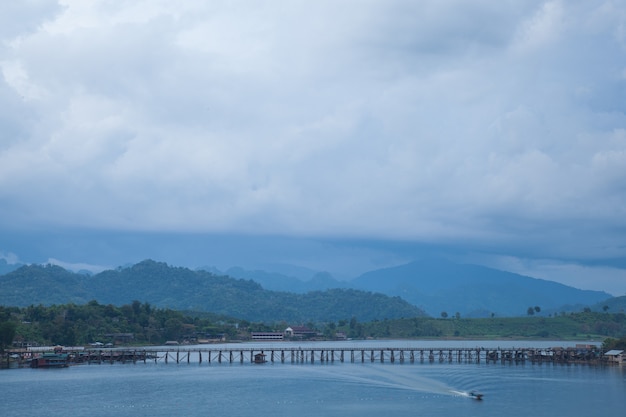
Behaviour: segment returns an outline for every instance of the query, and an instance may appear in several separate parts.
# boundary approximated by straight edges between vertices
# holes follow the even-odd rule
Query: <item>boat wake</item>
[[[482,400],[483,394],[472,391],[468,392],[464,391],[451,390],[451,393],[456,396],[459,396],[477,400]]]
[[[456,391],[450,386],[440,381],[428,377],[417,375],[413,373],[401,373],[397,372],[397,367],[394,371],[373,367],[366,367],[367,371],[363,373],[363,368],[351,368],[339,369],[335,367],[331,370],[326,370],[322,368],[307,368],[308,372],[315,373],[317,378],[367,386],[409,391],[443,395],[460,395],[461,391]],[[299,368],[300,371],[304,368]]]

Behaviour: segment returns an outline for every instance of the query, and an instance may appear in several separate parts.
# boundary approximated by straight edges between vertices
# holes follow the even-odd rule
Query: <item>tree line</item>
[[[315,332],[315,338],[330,340],[341,338],[363,339],[370,338],[454,338],[479,339],[515,338],[579,340],[599,339],[606,340],[611,348],[626,348],[626,317],[624,313],[593,312],[587,309],[581,312],[551,317],[496,317],[475,319],[455,317],[451,319],[447,318],[416,317],[365,321],[359,321],[358,317],[347,314],[344,320],[321,322],[256,322],[205,312],[185,312],[164,308],[157,308],[146,302],[135,301],[124,305],[101,304],[94,300],[82,305],[72,303],[52,306],[34,305],[26,307],[0,307],[0,347],[29,344],[52,345],[58,344],[68,346],[98,343],[124,343],[136,345],[149,345],[162,344],[167,341],[192,342],[203,339],[248,340],[253,331],[267,331],[282,332],[290,325],[305,325]]]
[[[64,345],[69,346],[119,342],[121,335],[133,335],[124,341],[136,344],[161,344],[167,341],[204,338],[236,338],[241,331],[249,332],[251,329],[267,331],[268,327],[260,323],[254,323],[206,313],[188,314],[170,309],[154,308],[151,304],[134,301],[130,304],[118,306],[91,301],[85,305],[69,304],[47,306],[33,305],[26,307],[0,307],[0,341],[3,346],[32,343],[43,345]]]

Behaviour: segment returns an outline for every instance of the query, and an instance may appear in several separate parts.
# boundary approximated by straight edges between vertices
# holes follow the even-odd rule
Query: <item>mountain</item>
[[[321,291],[336,288],[346,288],[346,284],[336,280],[328,272],[317,272],[311,271],[311,277],[307,280],[300,279],[292,275],[288,275],[278,272],[269,272],[261,270],[246,270],[240,267],[232,267],[227,270],[226,274],[235,278],[254,280],[264,288],[269,290],[298,293],[304,293],[312,291]]]
[[[13,271],[0,276],[0,304],[7,306],[20,306],[44,304],[46,305],[70,303],[84,303],[90,300],[90,292],[86,287],[85,276],[68,271],[61,267],[53,265],[44,266],[34,264],[28,266],[24,265]]]
[[[552,311],[556,312],[565,305],[578,306],[587,306],[612,298],[609,294],[598,291],[581,290],[551,281],[543,280],[472,264],[459,264],[442,260],[433,259],[418,261],[395,267],[377,270],[366,273],[351,281],[352,288],[378,292],[393,296],[398,296],[423,309],[430,315],[437,317],[443,312],[453,315],[458,312],[465,317],[485,317],[494,314],[500,316],[516,316],[525,315],[529,307],[539,306],[543,312]]]
[[[277,272],[232,268],[227,270],[228,277],[219,271],[192,270],[149,260],[93,275],[74,273],[53,265],[36,265],[24,266],[0,276],[0,304],[15,306],[42,304],[84,303],[94,299],[99,302],[120,305],[136,300],[180,310],[208,311],[254,321],[321,321],[347,319],[354,316],[361,320],[419,316],[425,313],[438,318],[443,311],[452,316],[458,312],[462,317],[525,316],[531,307],[539,306],[541,315],[581,310],[588,307],[601,312],[605,305],[611,313],[624,309],[623,303],[604,292],[580,290],[557,283],[476,265],[455,263],[442,260],[430,259],[368,272],[348,282],[335,280],[329,273],[310,271],[309,280],[304,280]]]
[[[17,269],[22,266],[24,265],[22,264],[10,264],[4,259],[0,259],[0,275],[2,275],[13,271]]]
[[[240,318],[251,321],[325,322],[357,317],[360,321],[364,321],[423,316],[423,311],[399,298],[352,289],[339,289],[298,294],[265,290],[256,282],[171,266],[164,263],[147,260],[129,267],[104,271],[93,276],[73,273],[54,265],[41,266],[37,265],[24,266],[0,277],[0,304],[10,306],[25,306],[36,304],[84,303],[94,300],[104,304],[122,305],[137,300],[163,308],[203,311]]]
[[[590,307],[592,311],[605,311],[611,313],[622,313],[626,312],[626,296],[622,296],[618,297],[615,297],[594,305]]]

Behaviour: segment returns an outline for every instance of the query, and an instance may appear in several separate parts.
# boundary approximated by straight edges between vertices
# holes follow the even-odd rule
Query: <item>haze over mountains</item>
[[[415,317],[426,315],[422,310],[399,298],[351,289],[339,289],[301,294],[265,290],[259,284],[252,281],[217,275],[204,271],[193,271],[187,268],[170,266],[150,259],[128,267],[104,271],[95,275],[73,273],[55,265],[29,265],[0,276],[0,305],[17,306],[64,304],[69,303],[82,304],[95,300],[102,304],[124,305],[136,300],[149,303],[161,308],[212,313],[252,321],[276,322],[285,321],[304,323],[309,321],[320,322],[336,321],[356,317],[364,321],[388,318]]]
[[[71,278],[70,282],[59,281],[55,284],[35,276],[46,273],[45,269],[31,268],[28,276],[38,278],[29,282],[12,279],[19,265],[10,265],[0,259],[0,274],[6,274],[1,280],[4,288],[0,293],[0,302],[12,304],[7,292],[10,288],[20,305],[25,303],[18,293],[25,291],[43,294],[43,298],[39,297],[32,302],[51,303],[86,301],[92,298],[102,302],[121,303],[138,300],[181,309],[209,310],[213,308],[224,314],[245,311],[245,317],[257,317],[261,314],[267,319],[271,319],[271,313],[257,313],[253,309],[240,307],[240,301],[245,302],[249,294],[229,298],[220,296],[220,285],[239,287],[241,280],[252,280],[258,288],[249,287],[260,292],[259,297],[274,299],[273,293],[290,294],[300,299],[309,292],[327,293],[332,289],[357,290],[360,297],[362,292],[383,294],[389,297],[399,297],[410,305],[420,309],[411,313],[438,317],[444,312],[451,316],[458,313],[464,317],[519,316],[527,314],[528,308],[537,306],[545,314],[574,311],[603,302],[612,297],[606,292],[577,289],[558,283],[476,265],[457,263],[440,259],[425,259],[394,267],[373,270],[348,281],[335,279],[331,274],[294,267],[281,267],[285,273],[232,267],[223,272],[208,266],[195,271],[152,261],[145,261],[126,268],[119,268],[94,275],[91,280],[84,280],[88,273],[74,274],[59,268],[54,275],[58,277],[59,270],[65,271],[63,276]],[[361,313],[362,316],[379,319],[390,318],[396,314],[386,310],[387,317]],[[237,304],[232,310],[224,303],[216,304],[215,299],[221,298]],[[353,305],[342,298],[346,293],[335,292],[335,296],[339,296],[334,308],[343,302]],[[38,281],[43,285],[39,292],[33,287]],[[221,279],[205,280],[210,275]],[[205,271],[210,272],[205,276],[197,277]],[[67,295],[65,287],[69,286],[71,291]],[[204,294],[198,293],[198,288],[203,288]],[[57,284],[60,288],[48,288]],[[71,299],[63,299],[62,293]],[[259,304],[257,300],[249,305]]]
[[[335,288],[351,288],[397,296],[423,309],[430,315],[437,318],[443,311],[453,315],[457,312],[466,317],[486,317],[492,314],[504,316],[517,316],[526,314],[529,306],[538,306],[545,312],[552,313],[577,309],[609,299],[611,295],[601,291],[581,290],[551,281],[543,280],[477,265],[461,264],[438,259],[429,259],[389,268],[385,268],[368,272],[350,281],[337,281],[328,273],[314,273],[309,280],[304,281],[282,274],[263,271],[247,271],[241,268],[230,268],[225,272],[232,277],[251,279],[259,283],[265,288],[280,291],[302,292]]]
[[[284,273],[233,267],[223,272],[211,267],[200,268],[196,271],[160,263],[148,268],[152,261],[145,261],[126,268],[118,268],[113,271],[104,271],[91,277],[92,285],[75,283],[77,277],[89,277],[87,270],[78,275],[60,268],[66,278],[71,276],[71,283],[59,282],[48,289],[49,282],[39,280],[10,281],[19,265],[11,265],[0,259],[0,274],[6,274],[0,279],[4,289],[0,291],[0,302],[11,305],[11,298],[24,305],[23,297],[19,297],[20,292],[39,294],[32,302],[53,303],[88,301],[92,298],[102,302],[117,303],[129,302],[135,299],[176,308],[206,310],[215,305],[215,301],[208,302],[207,298],[220,299],[220,287],[203,281],[196,274],[207,271],[221,279],[252,280],[259,286],[253,290],[260,292],[253,297],[246,293],[231,297],[229,302],[239,305],[240,301],[259,305],[258,297],[267,298],[269,293],[280,292],[302,296],[310,292],[327,292],[332,289],[346,289],[383,294],[390,297],[398,297],[429,315],[439,317],[443,311],[452,316],[458,313],[464,317],[519,316],[527,314],[528,307],[538,306],[544,314],[574,311],[609,300],[612,296],[602,291],[581,290],[558,283],[476,265],[456,263],[439,259],[427,259],[394,267],[375,270],[365,273],[350,281],[339,281],[327,272],[308,271],[309,279],[305,279],[307,269],[283,266],[282,271],[293,272],[291,276]],[[46,269],[32,269],[29,276],[41,275]],[[218,306],[221,313],[230,314],[228,307],[223,303]],[[254,311],[245,308],[248,317],[255,317]],[[37,290],[36,282],[42,282],[43,287]],[[380,319],[392,317],[371,317]],[[269,320],[271,315],[263,315]],[[13,294],[9,297],[9,288]]]

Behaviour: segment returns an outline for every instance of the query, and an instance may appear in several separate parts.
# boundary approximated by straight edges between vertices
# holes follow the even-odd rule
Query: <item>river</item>
[[[157,363],[78,365],[63,369],[9,369],[0,371],[1,416],[516,416],[553,417],[618,415],[626,409],[626,368],[617,366],[481,362],[481,363]],[[377,342],[312,343],[305,346],[346,346],[345,343],[352,343],[357,347],[386,345],[395,347],[532,347],[571,346],[575,342],[377,341]],[[467,398],[461,393],[475,388],[485,394],[483,402]],[[270,349],[285,343],[246,345]]]

